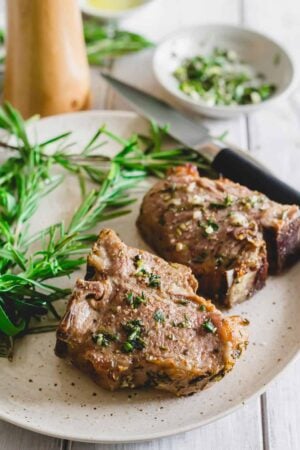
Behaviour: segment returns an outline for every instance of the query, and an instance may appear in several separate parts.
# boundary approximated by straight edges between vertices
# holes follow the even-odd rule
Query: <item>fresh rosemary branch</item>
[[[132,202],[124,193],[142,179],[141,175],[128,176],[117,163],[112,162],[101,182],[100,187],[89,192],[75,212],[67,228],[61,223],[53,225],[31,237],[29,231],[30,220],[37,209],[41,197],[48,194],[62,181],[62,177],[52,176],[51,170],[55,164],[60,163],[55,152],[53,156],[46,156],[45,147],[51,143],[60,140],[60,136],[40,145],[30,145],[23,119],[11,106],[6,104],[0,111],[0,127],[15,137],[17,144],[13,146],[16,153],[0,166],[0,330],[2,335],[13,336],[29,332],[31,319],[50,313],[59,320],[59,316],[53,303],[67,295],[70,291],[48,284],[48,280],[69,275],[83,264],[90,245],[96,236],[86,233],[101,221],[127,213],[124,207]],[[34,243],[39,243],[39,250],[31,252],[29,247]],[[92,142],[82,151],[82,157],[89,152]],[[12,352],[9,347],[5,355]],[[0,345],[2,350],[7,346]],[[62,164],[64,168],[71,169]],[[5,339],[6,343],[12,341]]]
[[[88,59],[90,64],[97,65],[101,65],[108,59],[115,58],[130,53],[137,52],[146,48],[152,47],[153,43],[148,40],[141,35],[122,30],[118,30],[114,28],[100,26],[95,20],[89,20],[84,22],[84,34],[86,45]]]
[[[121,138],[111,132],[104,126],[100,127],[91,142],[94,144],[95,137],[105,136],[108,140],[112,140],[119,144],[122,149],[112,159],[98,152],[102,145],[90,145],[79,154],[68,153],[63,150],[53,154],[52,157],[56,163],[61,165],[66,169],[78,175],[83,172],[90,180],[101,184],[107,174],[107,170],[113,162],[115,163],[132,176],[142,176],[153,175],[159,177],[163,177],[168,169],[172,167],[188,163],[192,163],[197,166],[202,173],[212,177],[216,175],[212,169],[210,164],[197,152],[181,146],[166,148],[165,144],[166,142],[168,127],[160,128],[153,121],[150,125],[149,136],[135,134],[127,139]],[[93,153],[97,149],[97,154]]]
[[[131,204],[134,200],[128,196],[129,191],[148,175],[163,176],[168,168],[191,161],[207,174],[212,175],[211,168],[198,153],[178,147],[163,150],[167,128],[162,129],[151,123],[150,136],[133,135],[126,140],[112,133],[104,126],[100,127],[85,147],[78,153],[66,142],[72,133],[65,133],[38,144],[32,145],[27,135],[26,124],[18,112],[6,103],[0,110],[0,127],[15,139],[12,144],[4,141],[3,147],[11,152],[11,156],[0,166],[0,356],[11,356],[14,337],[30,333],[45,332],[53,329],[53,324],[36,326],[33,320],[49,315],[58,321],[59,317],[55,303],[69,294],[69,290],[60,288],[55,285],[55,279],[69,276],[83,264],[91,244],[96,238],[92,231],[100,222],[118,217],[129,212],[125,207]],[[30,234],[30,225],[32,217],[37,210],[41,199],[52,191],[63,181],[63,176],[53,176],[53,168],[58,165],[66,171],[78,175],[84,196],[82,202],[74,213],[68,224],[60,223],[54,224],[34,234]],[[120,145],[120,150],[112,159],[99,152],[104,144],[102,139],[113,140]],[[95,188],[88,191],[86,182],[88,178]],[[55,151],[48,151],[49,144],[57,146]]]

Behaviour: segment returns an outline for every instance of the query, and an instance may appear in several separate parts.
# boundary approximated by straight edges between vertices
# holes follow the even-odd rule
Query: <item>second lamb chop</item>
[[[150,386],[179,395],[188,395],[201,389],[209,383],[221,379],[233,366],[247,344],[247,336],[245,330],[246,321],[237,316],[226,317],[210,302],[196,295],[197,283],[189,268],[178,264],[169,264],[160,258],[145,251],[126,246],[112,230],[103,230],[88,259],[87,280],[79,280],[76,285],[65,315],[60,324],[57,332],[56,355],[69,359],[72,363],[87,373],[101,386],[107,389],[132,388]]]
[[[201,294],[218,301],[228,307],[244,300],[263,287],[268,273],[268,265],[272,273],[278,272],[300,256],[300,213],[297,205],[282,205],[272,201],[262,194],[252,191],[245,187],[225,179],[214,180],[200,177],[196,167],[188,165],[172,169],[166,179],[157,182],[144,197],[138,220],[138,226],[147,243],[151,245],[159,255],[168,260],[188,265],[198,279]]]

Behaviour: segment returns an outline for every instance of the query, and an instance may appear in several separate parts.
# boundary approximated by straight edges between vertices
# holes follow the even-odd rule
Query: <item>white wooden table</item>
[[[300,360],[293,364],[270,386],[265,394],[251,401],[234,413],[216,422],[191,432],[176,436],[143,444],[105,445],[94,445],[75,442],[69,442],[43,436],[0,422],[0,450],[68,450],[188,450],[257,450],[261,449],[284,450],[300,450]],[[193,24],[209,22],[221,22],[244,25],[266,32],[285,44],[296,60],[300,64],[300,0],[158,0],[154,4],[124,22],[123,27],[145,34],[156,42],[175,29]],[[228,130],[230,139],[247,148],[281,177],[300,189],[300,88],[294,92],[289,100],[267,110],[251,116],[225,122],[207,121],[214,134]],[[153,77],[151,66],[151,50],[142,54],[129,56],[115,63],[111,69],[114,74],[146,90],[162,95]],[[93,70],[94,107],[102,109],[129,109],[128,105],[113,93],[98,76],[98,70]]]

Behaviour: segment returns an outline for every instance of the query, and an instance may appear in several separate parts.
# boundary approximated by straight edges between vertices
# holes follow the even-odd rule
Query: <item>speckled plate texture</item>
[[[111,393],[103,390],[93,383],[89,378],[54,355],[55,334],[50,333],[26,337],[17,342],[13,362],[1,359],[0,364],[0,418],[25,428],[49,435],[74,440],[111,443],[147,440],[186,431],[217,419],[239,407],[250,398],[262,392],[270,381],[280,373],[297,355],[300,345],[300,268],[298,264],[281,276],[269,279],[265,288],[249,301],[235,307],[230,314],[241,314],[250,320],[250,345],[232,372],[222,380],[204,391],[187,398],[176,398],[156,390],[136,390]],[[44,119],[32,126],[32,139],[44,140],[66,131],[75,131],[71,140],[78,142],[77,148],[86,143],[99,126],[105,123],[110,130],[126,137],[133,132],[147,132],[148,124],[136,115],[128,112],[106,112],[79,113]],[[76,179],[69,176],[60,188],[46,199],[33,220],[32,231],[59,220],[68,218],[80,200],[80,193]],[[132,213],[99,226],[109,226],[117,231],[126,244],[148,249],[137,231],[135,223],[140,201],[132,206]],[[134,194],[141,199],[150,182],[141,185]],[[117,146],[110,144],[101,151],[112,155]],[[71,286],[79,273],[63,284]]]

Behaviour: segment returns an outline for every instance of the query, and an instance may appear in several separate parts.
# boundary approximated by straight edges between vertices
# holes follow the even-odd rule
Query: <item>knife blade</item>
[[[223,148],[220,144],[216,143],[210,134],[209,130],[202,124],[188,117],[165,102],[149,94],[139,90],[107,74],[101,73],[102,77],[122,96],[127,100],[138,113],[147,118],[154,121],[160,126],[169,125],[168,134],[186,146],[197,151],[210,161],[214,169],[224,176],[234,181],[261,192],[268,196],[271,199],[283,203],[300,205],[300,193],[279,179],[260,164],[252,157],[236,147],[228,148]]]
[[[178,141],[188,147],[198,151],[211,163],[221,148],[216,141],[210,134],[209,129],[202,124],[182,114],[163,101],[157,98],[139,90],[107,74],[101,73],[102,77],[121,95],[124,97],[139,114],[151,120],[155,120],[158,125],[162,127],[168,124],[170,128],[168,134]],[[265,170],[268,170],[254,158],[237,147],[231,144],[235,151]]]

